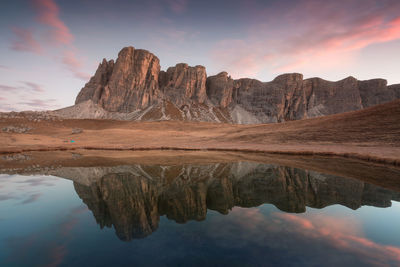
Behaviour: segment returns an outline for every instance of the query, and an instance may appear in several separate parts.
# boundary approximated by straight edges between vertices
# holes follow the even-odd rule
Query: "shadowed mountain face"
[[[101,227],[114,227],[117,235],[120,239],[126,241],[137,238],[142,238],[149,235],[158,228],[160,216],[164,216],[179,223],[184,223],[191,220],[205,220],[208,208],[227,215],[234,206],[245,207],[255,207],[265,203],[273,204],[282,211],[293,213],[305,212],[306,207],[323,208],[330,205],[339,204],[355,210],[364,205],[369,205],[379,207],[391,207],[391,200],[400,201],[400,193],[381,188],[361,181],[294,168],[263,164],[243,162],[200,165],[164,166],[156,165],[152,166],[142,165],[109,167],[63,168],[56,171],[55,175],[73,180],[75,189],[79,196],[92,212],[96,220]]]
[[[104,59],[98,68],[95,74],[80,92],[76,99],[76,105],[56,112],[60,116],[72,118],[106,118],[149,121],[156,120],[179,120],[223,122],[245,124],[258,123],[279,122],[309,118],[357,110],[394,100],[400,97],[399,85],[387,86],[387,80],[377,79],[361,81],[351,77],[335,82],[331,82],[318,78],[303,79],[303,75],[298,73],[284,74],[277,77],[272,82],[263,82],[253,79],[244,78],[236,80],[232,79],[227,72],[222,72],[214,76],[207,77],[206,70],[203,66],[190,67],[185,62],[169,68],[165,71],[161,71],[159,60],[156,56],[145,50],[126,47],[121,50],[115,63]]]

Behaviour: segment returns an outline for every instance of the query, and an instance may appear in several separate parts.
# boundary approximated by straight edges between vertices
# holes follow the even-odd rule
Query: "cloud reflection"
[[[63,263],[68,254],[68,245],[71,240],[71,232],[79,222],[78,216],[87,210],[86,206],[82,205],[71,209],[66,215],[60,223],[56,223],[48,227],[24,236],[11,236],[6,239],[6,246],[11,252],[3,263],[7,264],[21,266],[21,265],[38,266],[58,266]],[[20,256],[24,254],[24,258]]]
[[[30,195],[28,198],[21,202],[21,204],[29,204],[34,202],[39,199],[39,197],[43,194],[39,193],[35,193],[35,194]]]
[[[301,265],[320,265],[324,262],[370,265],[375,266],[400,266],[400,248],[396,246],[381,244],[366,237],[361,224],[357,217],[338,215],[334,216],[321,213],[292,214],[280,212],[265,213],[266,206],[254,209],[234,208],[230,214],[224,217],[214,217],[206,234],[220,246],[226,249],[244,249],[251,247],[251,253],[261,253],[275,257],[278,262],[292,264],[294,259]]]
[[[387,245],[377,243],[363,236],[363,234],[360,228],[355,228],[351,221],[346,218],[323,216],[309,216],[280,213],[274,213],[273,216],[279,218],[281,223],[286,225],[288,231],[308,239],[314,239],[317,241],[326,243],[335,248],[343,251],[346,253],[353,254],[371,264],[379,266],[386,266],[389,264],[393,264],[400,265],[400,248],[398,247]]]

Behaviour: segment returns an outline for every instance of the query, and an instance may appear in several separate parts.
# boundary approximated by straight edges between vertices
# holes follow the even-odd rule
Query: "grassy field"
[[[26,118],[0,119],[0,129],[11,126],[33,128],[28,133],[16,133],[0,132],[0,153],[7,153],[29,151],[75,150],[81,149],[116,150],[180,149],[187,150],[209,150],[259,152],[305,155],[334,155],[400,165],[400,99],[393,102],[358,111],[304,120],[275,124],[249,125],[238,125],[194,122],[161,121],[157,122],[140,122],[101,120],[71,120],[34,122]],[[73,134],[73,129],[83,129],[81,133]]]

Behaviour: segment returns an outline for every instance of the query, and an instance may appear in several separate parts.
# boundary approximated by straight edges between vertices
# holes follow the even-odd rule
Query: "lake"
[[[77,154],[70,154],[73,161],[60,161],[58,165],[34,164],[29,156],[3,156],[0,178],[0,266],[229,266],[400,266],[400,191],[393,185],[386,187],[367,178],[372,176],[369,164],[357,163],[353,169],[346,165],[347,170],[363,173],[368,181],[339,175],[332,171],[332,165],[337,171],[346,164],[324,164],[328,172],[316,171],[311,160],[307,168],[274,163],[248,161],[244,159],[234,161],[226,160],[208,162],[204,160],[187,163],[182,156],[165,160],[153,160],[160,163],[139,163],[118,161],[114,159],[85,161]],[[400,170],[383,167],[379,173],[387,172],[391,181],[400,181]]]

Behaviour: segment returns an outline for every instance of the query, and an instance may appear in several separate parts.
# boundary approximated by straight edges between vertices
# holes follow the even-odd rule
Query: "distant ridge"
[[[168,120],[191,121],[201,121],[246,124],[280,122],[303,119],[358,110],[400,98],[400,84],[387,86],[387,81],[383,79],[376,79],[361,81],[351,77],[335,82],[326,81],[320,78],[303,79],[303,75],[298,73],[283,74],[268,83],[246,78],[233,80],[226,71],[213,76],[207,77],[205,67],[199,65],[194,67],[181,63],[164,71],[160,70],[159,59],[148,51],[131,47],[125,47],[119,53],[116,61],[103,59],[94,75],[77,96],[76,105],[56,112],[72,118],[97,118],[146,121]]]

